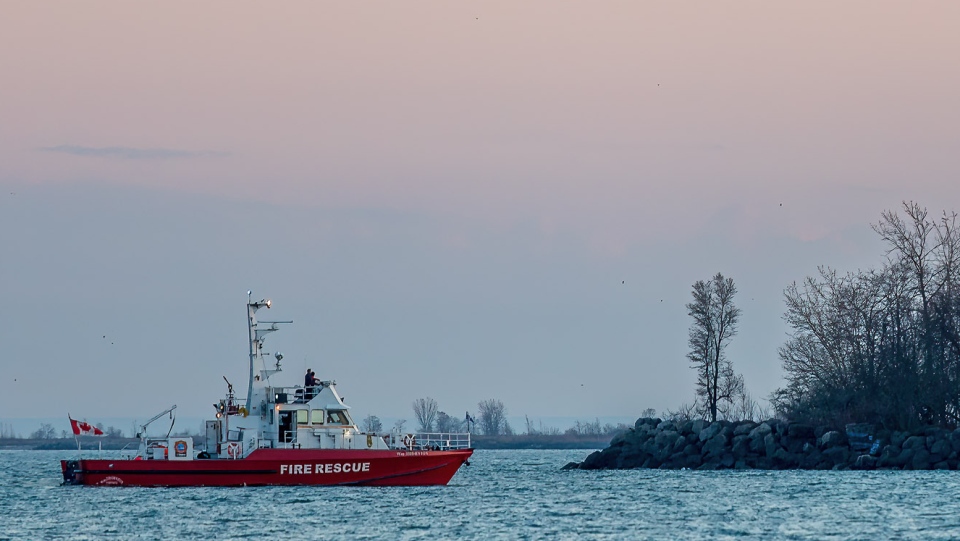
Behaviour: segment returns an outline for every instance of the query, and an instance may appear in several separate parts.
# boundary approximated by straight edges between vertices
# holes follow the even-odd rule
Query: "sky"
[[[0,20],[0,282],[3,294],[0,417],[145,418],[176,403],[181,416],[204,417],[225,390],[221,375],[246,388],[245,292],[274,300],[268,317],[296,322],[267,338],[267,351],[283,351],[285,370],[273,383],[296,385],[307,367],[336,382],[356,417],[412,418],[411,401],[429,395],[452,416],[475,410],[480,400],[500,399],[512,417],[636,418],[647,407],[663,412],[693,400],[695,376],[686,359],[691,284],[720,272],[736,281],[743,320],[727,352],[754,397],[762,400],[784,383],[777,350],[785,338],[783,289],[826,265],[846,272],[881,265],[886,250],[870,227],[884,211],[912,199],[938,213],[960,202],[960,72],[956,60],[960,4],[945,2],[588,2],[532,0],[528,2],[256,3],[11,3]]]

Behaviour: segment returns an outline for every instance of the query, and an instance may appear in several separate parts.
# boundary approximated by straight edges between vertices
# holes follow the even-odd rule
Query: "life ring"
[[[235,459],[239,457],[241,453],[241,444],[238,442],[228,442],[226,452],[229,458]]]
[[[403,445],[408,449],[412,449],[416,443],[416,437],[412,434],[406,434],[402,440]]]

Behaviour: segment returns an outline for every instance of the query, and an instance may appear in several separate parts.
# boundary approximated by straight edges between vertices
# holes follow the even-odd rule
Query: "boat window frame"
[[[310,420],[312,425],[324,425],[326,417],[326,411],[323,409],[312,409],[310,415]]]
[[[327,410],[327,419],[326,417],[327,424],[341,426],[350,426],[349,419],[347,415],[345,410]],[[335,414],[339,418],[337,419],[333,418]]]
[[[296,426],[305,426],[309,424],[309,410],[305,409],[296,409]]]

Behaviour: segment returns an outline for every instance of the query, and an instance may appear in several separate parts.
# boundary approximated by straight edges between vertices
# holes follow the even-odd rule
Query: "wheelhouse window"
[[[320,425],[324,424],[324,420],[325,418],[324,414],[324,410],[311,410],[311,424]]]
[[[300,425],[304,425],[308,424],[308,410],[303,409],[297,410],[296,414],[297,424]]]
[[[339,411],[333,410],[335,411],[328,411],[327,419],[327,423],[337,425],[349,425],[345,412]]]

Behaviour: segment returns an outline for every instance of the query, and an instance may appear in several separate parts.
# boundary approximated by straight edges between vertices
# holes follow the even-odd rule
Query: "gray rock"
[[[654,429],[662,420],[658,418],[640,418],[635,422],[635,427],[638,431],[644,426],[648,426]]]
[[[779,448],[774,453],[772,457],[774,462],[778,467],[785,468],[796,468],[799,464],[799,460],[797,456],[788,452],[785,449]]]
[[[655,446],[661,449],[666,448],[671,449],[680,435],[678,432],[671,430],[666,430],[658,433],[655,437]]]
[[[777,442],[776,436],[772,433],[765,435],[764,442],[764,449],[765,455],[769,458],[773,458],[776,452],[780,447]]]
[[[902,448],[905,441],[910,435],[905,432],[895,431],[891,433],[890,440],[890,444],[898,448]]]
[[[736,461],[733,455],[729,453],[725,453],[720,460],[720,466],[725,469],[729,469],[734,467]]]
[[[826,449],[842,445],[846,443],[846,439],[844,434],[838,431],[830,431],[822,435],[818,443],[821,449]]]
[[[936,440],[930,448],[931,454],[939,456],[943,458],[947,458],[953,451],[950,442],[945,438]]]
[[[698,435],[709,423],[702,419],[692,421],[691,432]]]
[[[666,420],[659,423],[656,427],[658,431],[664,432],[671,431],[676,431],[676,424],[672,421]]]
[[[892,460],[893,464],[894,464],[900,467],[903,467],[907,465],[911,462],[915,453],[915,449],[903,449]]]
[[[944,460],[944,461],[937,462],[937,463],[933,465],[933,469],[938,470],[947,470],[951,469],[950,465],[948,461]]]
[[[830,462],[834,465],[845,464],[848,460],[849,456],[849,452],[847,448],[842,446],[827,447],[821,454],[822,459]]]
[[[693,456],[695,455],[699,457],[701,453],[700,447],[692,444],[687,444],[682,451],[683,455],[689,456]]]
[[[706,457],[714,457],[719,456],[728,450],[726,437],[723,434],[719,433],[706,442],[702,447],[701,454]]]
[[[917,450],[926,448],[926,439],[921,436],[910,436],[903,442],[902,447],[904,449],[910,449]]]
[[[876,468],[878,458],[868,455],[861,455],[858,456],[854,465],[855,469],[867,470],[871,470]]]
[[[561,468],[562,471],[578,469],[580,468],[580,464],[576,462],[568,462],[566,465]]]
[[[766,422],[764,422],[752,429],[748,434],[751,439],[762,439],[768,434],[772,433],[772,429],[770,425]]]
[[[813,426],[801,423],[789,423],[787,426],[787,434],[792,440],[809,441],[815,441],[816,439],[815,430]]]
[[[949,440],[952,448],[954,452],[960,453],[960,427],[958,429],[949,434]]]
[[[732,452],[735,457],[742,458],[746,456],[750,452],[749,443],[750,441],[747,435],[737,435],[733,437],[732,444]]]
[[[755,422],[749,421],[744,421],[734,427],[733,434],[735,436],[748,435],[752,429],[757,426]]]
[[[916,449],[910,464],[912,469],[917,470],[927,470],[931,468],[930,453],[925,449]]]
[[[679,432],[684,435],[690,434],[692,431],[692,427],[694,422],[690,420],[689,420],[685,422],[680,426]]]
[[[715,422],[704,428],[699,434],[699,440],[702,442],[709,440],[718,434],[723,428],[722,424]]]

